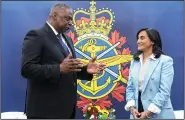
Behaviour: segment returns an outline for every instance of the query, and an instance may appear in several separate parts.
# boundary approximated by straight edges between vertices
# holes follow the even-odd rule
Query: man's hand
[[[87,65],[87,72],[91,74],[95,74],[100,73],[106,68],[106,65],[102,63],[95,63],[97,57],[95,55],[95,57],[91,59]]]
[[[147,110],[148,111],[141,112],[140,114],[142,115],[138,118],[141,119],[147,119],[147,118],[152,116],[152,112],[151,112]]]
[[[141,114],[137,111],[138,110],[133,107],[130,107],[130,111],[132,114],[134,118],[135,119],[139,119]]]
[[[74,59],[72,59],[72,55],[70,53],[62,62],[60,65],[60,72],[65,72],[63,73],[68,72],[78,72],[82,70],[80,69],[84,66],[83,65],[80,60]]]

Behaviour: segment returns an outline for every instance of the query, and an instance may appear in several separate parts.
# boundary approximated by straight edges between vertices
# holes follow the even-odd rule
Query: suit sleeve
[[[37,33],[36,31],[32,30],[26,34],[26,35],[23,42],[22,52],[22,56],[21,71],[22,76],[28,79],[35,80],[46,80],[59,79],[60,77],[60,66],[59,64],[53,65],[42,65],[41,62],[41,56],[42,52],[43,44],[41,40],[41,38]]]
[[[159,91],[154,98],[152,102],[154,105],[161,109],[162,109],[162,108],[167,100],[170,98],[171,87],[173,82],[174,71],[173,64],[173,59],[169,57],[165,58],[165,59],[162,65],[161,78],[159,89]]]
[[[83,68],[81,72],[77,72],[77,79],[86,80],[90,80],[88,81],[92,80],[93,76],[93,74],[89,74],[87,71],[87,66],[83,67]]]
[[[128,109],[132,106],[136,107],[135,106],[135,86],[133,81],[132,72],[133,61],[132,60],[130,67],[129,73],[129,77],[126,90],[126,98],[127,104],[125,106],[125,110],[128,111],[130,110]]]

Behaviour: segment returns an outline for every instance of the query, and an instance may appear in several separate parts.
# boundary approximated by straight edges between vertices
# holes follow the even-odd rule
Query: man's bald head
[[[51,8],[51,10],[49,16],[49,23],[51,23],[54,28],[59,32],[64,32],[69,29],[69,28],[72,24],[72,17],[73,13],[71,8],[68,6],[64,4],[59,3],[55,5]]]
[[[51,9],[50,11],[50,15],[54,13],[55,12],[64,11],[68,9],[72,11],[72,9],[68,6],[65,4],[57,3],[59,4],[54,5]]]

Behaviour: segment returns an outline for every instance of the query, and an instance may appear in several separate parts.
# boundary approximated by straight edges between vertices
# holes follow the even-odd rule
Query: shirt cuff
[[[153,113],[159,114],[161,111],[161,109],[155,105],[156,104],[151,103],[148,108],[148,110],[152,112]]]
[[[135,106],[135,100],[129,100],[125,106],[125,110],[128,111],[129,111],[131,106]]]

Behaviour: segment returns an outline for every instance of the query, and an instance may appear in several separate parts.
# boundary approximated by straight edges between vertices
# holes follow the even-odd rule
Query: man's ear
[[[57,14],[58,13],[54,12],[52,14],[53,19],[57,20],[55,19],[57,19]]]

